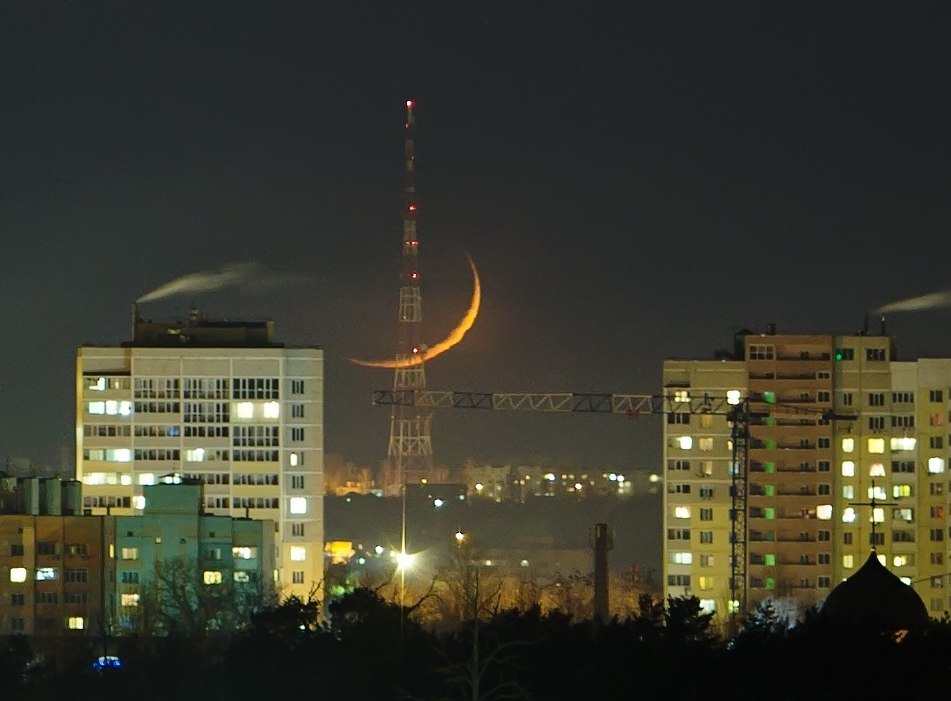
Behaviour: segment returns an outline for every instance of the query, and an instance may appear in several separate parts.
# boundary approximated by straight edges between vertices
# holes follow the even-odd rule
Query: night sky
[[[392,371],[355,366],[346,357],[385,358],[396,352],[404,100],[415,99],[423,340],[440,341],[466,312],[472,290],[467,253],[479,268],[482,310],[463,342],[426,365],[429,388],[466,391],[657,393],[664,358],[709,358],[742,328],[795,333],[853,333],[882,305],[951,288],[950,4],[946,2],[489,2],[162,2],[7,2],[0,7],[0,319],[0,458],[22,456],[72,472],[75,353],[80,344],[115,345],[130,338],[132,302],[181,276],[240,264],[255,272],[244,284],[144,303],[140,313],[159,322],[184,319],[192,306],[211,319],[273,319],[281,341],[325,348],[325,449],[374,468],[386,454],[389,409],[371,405],[372,392],[392,386]],[[658,469],[661,417],[526,414],[455,409],[436,413],[432,433],[436,461],[454,467],[469,457],[488,462],[535,461],[618,470]],[[888,314],[900,357],[951,356],[951,307]]]

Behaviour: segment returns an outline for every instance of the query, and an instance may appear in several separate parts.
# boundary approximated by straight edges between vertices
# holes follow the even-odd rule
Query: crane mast
[[[393,392],[425,390],[426,378],[420,339],[422,312],[419,265],[419,242],[417,232],[417,207],[415,180],[415,125],[414,102],[407,99],[404,127],[404,183],[402,195],[402,229],[401,264],[398,311],[399,335],[393,382]],[[383,468],[383,492],[389,496],[398,495],[407,484],[434,479],[431,436],[431,413],[424,405],[394,404],[391,411],[387,455]]]

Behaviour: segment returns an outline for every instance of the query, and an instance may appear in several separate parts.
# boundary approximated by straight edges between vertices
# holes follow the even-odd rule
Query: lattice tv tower
[[[414,175],[415,165],[414,133],[415,129],[414,102],[407,99],[404,129],[404,151],[405,173],[402,208],[402,263],[400,279],[398,317],[399,336],[393,385],[393,390],[425,389],[426,381],[423,348],[420,342],[420,328],[422,313],[418,260],[419,244],[417,233],[417,207]],[[387,457],[384,463],[383,486],[385,496],[401,495],[405,486],[435,480],[430,430],[432,414],[426,408],[409,405],[393,405],[391,413]]]

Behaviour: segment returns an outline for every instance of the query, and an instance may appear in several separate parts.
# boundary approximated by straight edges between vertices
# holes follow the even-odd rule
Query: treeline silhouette
[[[539,608],[496,610],[463,621],[450,630],[425,627],[415,620],[412,607],[401,608],[369,588],[359,587],[329,602],[325,618],[318,602],[291,598],[253,615],[246,630],[228,634],[125,636],[109,640],[110,653],[120,657],[123,666],[98,672],[92,669],[93,647],[64,648],[38,662],[28,638],[21,636],[4,637],[0,651],[0,687],[3,699],[84,698],[138,700],[313,698],[367,699],[476,700],[683,699],[757,698],[789,701],[870,697],[915,698],[946,692],[951,681],[951,620],[933,618],[924,629],[907,633],[837,624],[811,608],[796,624],[781,619],[768,601],[747,616],[733,636],[720,634],[696,597],[657,599],[640,595],[636,613],[625,618],[575,620],[559,610],[544,612]]]

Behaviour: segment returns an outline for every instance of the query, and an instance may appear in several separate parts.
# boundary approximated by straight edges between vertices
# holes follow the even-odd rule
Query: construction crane
[[[732,452],[731,489],[731,573],[730,588],[735,614],[745,613],[747,593],[746,552],[747,478],[749,467],[750,425],[765,422],[770,413],[769,406],[782,407],[785,412],[817,416],[822,420],[856,420],[856,416],[838,414],[832,409],[777,403],[775,398],[759,394],[743,397],[738,391],[716,396],[708,394],[693,396],[687,392],[676,392],[669,394],[626,394],[553,392],[533,393],[521,392],[495,393],[418,389],[388,389],[374,391],[372,400],[374,405],[423,407],[429,410],[451,408],[496,410],[522,412],[577,413],[605,413],[625,415],[631,419],[644,415],[681,414],[724,415],[730,427]]]
[[[725,415],[731,427],[733,464],[741,468],[732,470],[731,495],[731,595],[739,610],[744,610],[746,595],[746,522],[746,477],[748,469],[749,424],[751,416],[749,399],[737,396],[693,397],[683,394],[658,395],[554,392],[542,393],[494,393],[417,389],[386,389],[373,392],[373,405],[425,407],[430,410],[449,408],[480,409],[532,412],[567,413],[600,413],[621,414],[631,418],[647,415],[679,413]]]

